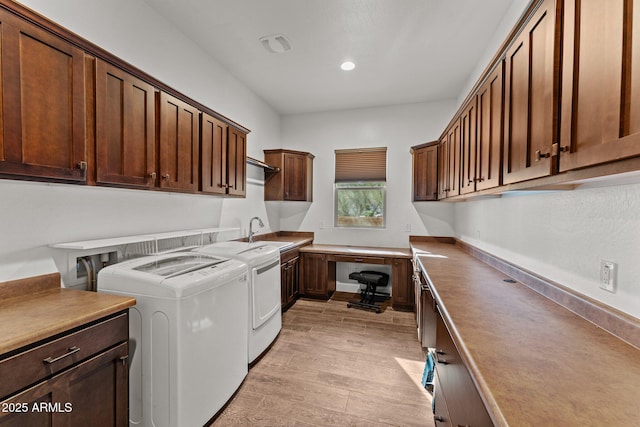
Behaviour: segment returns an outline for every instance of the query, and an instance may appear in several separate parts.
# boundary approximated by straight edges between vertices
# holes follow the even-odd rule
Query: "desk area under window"
[[[391,265],[392,301],[392,307],[397,310],[414,311],[414,292],[411,280],[411,262],[412,254],[410,248],[387,248],[356,246],[320,244],[313,244],[300,248],[302,268],[301,291],[304,296],[314,298],[329,299],[336,290],[336,262]]]

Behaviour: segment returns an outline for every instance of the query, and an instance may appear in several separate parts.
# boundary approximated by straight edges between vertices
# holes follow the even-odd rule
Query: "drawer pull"
[[[365,260],[362,258],[356,258],[355,257],[354,262],[360,263],[358,262],[362,262]]]
[[[438,360],[437,363],[444,365],[448,365],[450,363],[445,360]]]
[[[74,346],[69,348],[68,349],[67,353],[64,354],[55,358],[49,357],[43,359],[43,363],[52,364],[60,360],[80,351],[79,347]]]

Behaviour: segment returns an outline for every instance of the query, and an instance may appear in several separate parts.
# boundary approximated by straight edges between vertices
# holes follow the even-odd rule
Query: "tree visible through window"
[[[335,227],[364,227],[385,228],[386,192],[386,148],[373,148],[371,149],[336,150],[335,210]]]
[[[360,183],[336,184],[336,201],[337,209],[336,226],[341,227],[384,227],[385,189],[385,182],[380,183]]]

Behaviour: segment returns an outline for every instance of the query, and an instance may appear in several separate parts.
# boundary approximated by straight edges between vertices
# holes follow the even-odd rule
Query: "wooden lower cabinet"
[[[111,427],[128,425],[128,314],[126,313],[42,344],[1,360],[0,367],[4,379],[15,377],[10,383],[5,382],[0,399],[0,426],[80,426]]]
[[[439,381],[437,372],[436,372],[434,384],[434,392],[433,396],[434,402],[434,420],[435,426],[440,427],[448,427],[452,426],[451,419],[442,390],[442,387]]]
[[[436,396],[436,405],[444,405],[436,408],[436,413],[440,410],[439,416],[446,420],[448,412],[450,424],[442,423],[442,425],[486,427],[493,427],[492,422],[481,398],[440,314],[436,318],[436,372],[438,381],[436,385],[438,392]],[[446,413],[442,408],[446,406]]]
[[[302,278],[301,284],[302,292],[305,296],[325,299],[329,299],[336,289],[335,262],[328,262],[328,255],[324,253],[303,253],[301,258]]]
[[[299,287],[300,283],[300,256],[298,248],[281,253],[281,296],[282,310],[285,311],[293,304],[299,295],[300,291]]]
[[[413,311],[415,302],[413,282],[411,278],[411,262],[409,259],[401,258],[394,258],[392,261],[392,270],[391,274],[392,286],[392,305],[394,309],[404,311]]]

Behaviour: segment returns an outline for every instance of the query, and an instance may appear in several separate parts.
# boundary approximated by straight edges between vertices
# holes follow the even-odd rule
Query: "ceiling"
[[[292,114],[439,100],[457,98],[485,50],[496,28],[510,5],[510,0],[188,0],[144,0],[281,114]],[[259,38],[274,34],[284,34],[293,45],[289,52],[273,54],[264,49]],[[340,70],[340,64],[346,60],[354,61],[356,68],[348,72]]]

